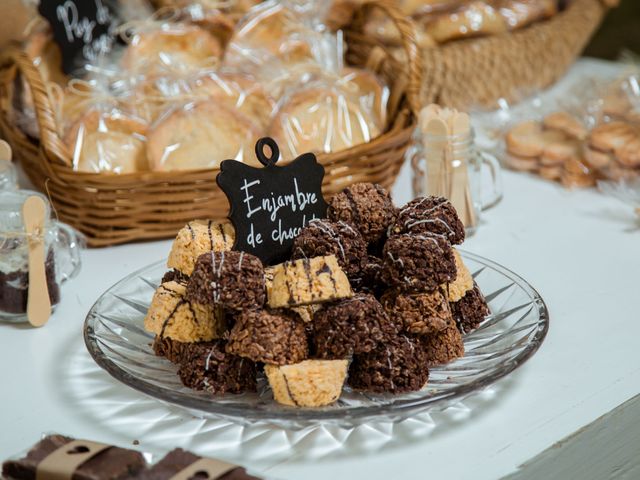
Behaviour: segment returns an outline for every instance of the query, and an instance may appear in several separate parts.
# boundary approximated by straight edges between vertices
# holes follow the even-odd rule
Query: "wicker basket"
[[[607,9],[603,0],[572,0],[567,8],[550,19],[510,33],[452,42],[441,47],[425,50],[422,55],[424,68],[421,98],[424,104],[433,103],[463,109],[474,107],[495,108],[498,99],[503,98],[512,101],[546,87],[558,80],[567,70],[582,51],[602,20]]]
[[[177,172],[149,172],[115,175],[76,172],[72,170],[70,157],[57,132],[54,112],[41,77],[25,53],[15,47],[3,52],[0,64],[0,129],[13,148],[26,173],[36,186],[49,194],[60,218],[85,233],[91,246],[105,246],[140,240],[166,238],[174,235],[186,222],[196,218],[224,218],[227,214],[229,204],[215,182],[218,169]],[[413,25],[392,7],[371,2],[362,7],[345,33],[348,46],[347,61],[351,65],[365,66],[377,72],[390,86],[389,123],[385,133],[368,143],[335,153],[318,155],[319,160],[325,167],[324,192],[327,197],[353,182],[370,181],[389,187],[394,181],[400,169],[416,123],[415,116],[419,103],[420,75],[421,69]],[[401,65],[382,47],[374,43],[362,33],[366,20],[376,8],[391,17],[401,32],[408,61]],[[41,139],[39,144],[34,143],[12,124],[12,87],[19,71],[24,77],[32,90]]]

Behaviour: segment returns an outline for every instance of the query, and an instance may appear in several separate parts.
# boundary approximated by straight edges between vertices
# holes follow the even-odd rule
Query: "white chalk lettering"
[[[255,248],[257,244],[262,244],[262,237],[260,233],[256,234],[255,234],[254,230],[254,226],[252,222],[250,225],[250,231],[248,235],[247,236],[247,243],[250,245]]]
[[[246,217],[249,218],[254,214],[262,210],[261,206],[256,208],[251,208],[250,202],[254,197],[253,195],[249,195],[249,188],[255,185],[259,185],[261,183],[260,180],[255,180],[249,183],[244,178],[244,184],[240,189],[244,191],[245,197],[242,203],[245,203],[247,207],[247,213]]]

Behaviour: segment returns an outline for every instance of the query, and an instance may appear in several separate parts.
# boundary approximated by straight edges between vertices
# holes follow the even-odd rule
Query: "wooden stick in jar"
[[[48,320],[51,314],[51,306],[46,276],[45,263],[45,247],[44,230],[46,207],[44,200],[37,196],[30,196],[23,205],[23,219],[26,233],[29,237],[28,244],[29,251],[28,256],[28,287],[27,316],[30,323],[36,327],[43,326]]]

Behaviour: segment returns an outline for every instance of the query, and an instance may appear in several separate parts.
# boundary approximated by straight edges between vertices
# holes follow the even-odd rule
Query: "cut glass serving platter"
[[[265,423],[286,428],[304,428],[312,425],[333,424],[347,428],[374,421],[398,422],[422,412],[442,410],[475,392],[480,391],[520,366],[536,352],[547,333],[549,321],[546,305],[536,290],[517,274],[483,257],[461,251],[462,257],[488,301],[491,312],[478,329],[464,336],[465,356],[444,366],[431,368],[428,383],[421,391],[398,395],[377,395],[353,392],[347,386],[337,404],[321,408],[296,408],[279,405],[273,399],[266,380],[259,377],[257,393],[218,396],[184,387],[176,373],[177,367],[165,359],[155,355],[151,346],[154,336],[144,330],[143,321],[155,289],[166,270],[165,261],[155,263],[127,276],[104,293],[93,306],[85,320],[84,331],[85,343],[93,359],[115,379],[158,400],[182,407],[199,416],[213,416],[245,424]]]

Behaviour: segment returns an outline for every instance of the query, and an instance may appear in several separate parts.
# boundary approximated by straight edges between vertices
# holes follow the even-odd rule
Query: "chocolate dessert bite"
[[[322,303],[343,298],[351,297],[353,293],[349,280],[334,255],[306,258],[290,261],[277,265],[273,269],[273,278],[269,292],[268,300],[270,308],[295,307]]]
[[[146,465],[143,455],[136,451],[115,447],[110,447],[98,453],[94,456],[79,465],[73,474],[73,480],[116,480],[134,478]],[[42,478],[55,477],[58,472],[51,471],[43,472],[39,467],[42,461],[55,451],[73,441],[74,439],[60,435],[48,435],[31,448],[24,458],[5,461],[2,466],[2,476],[9,479],[20,480],[31,480],[42,477]]]
[[[375,256],[370,255],[366,257],[363,268],[359,277],[350,279],[352,285],[355,291],[365,293],[370,293],[378,298],[384,291],[386,287],[382,277],[383,263],[382,259]]]
[[[230,332],[226,352],[258,362],[279,365],[296,363],[308,358],[308,342],[304,323],[294,312],[283,310],[249,310],[241,313],[236,317],[236,323]]]
[[[168,337],[181,342],[190,342],[207,341],[222,336],[226,328],[221,308],[186,300],[185,296],[186,286],[173,281],[162,284],[157,288],[144,320],[144,328],[161,338]]]
[[[360,293],[351,298],[326,305],[314,315],[314,339],[315,353],[319,358],[328,359],[343,359],[355,354],[371,352],[380,342],[384,342],[397,334],[398,330],[397,326],[393,324],[378,301],[372,295]]]
[[[185,450],[178,448],[168,453],[157,463],[137,477],[141,480],[170,480],[176,475],[203,458]],[[245,469],[241,467],[236,467],[216,478],[216,480],[260,480],[259,478],[247,474]],[[207,472],[197,472],[189,478],[192,480],[202,480],[210,478]]]
[[[185,386],[198,390],[204,390],[214,394],[237,393],[256,390],[256,367],[253,361],[225,352],[226,343],[223,339],[210,342],[184,344],[180,357],[178,375]]]
[[[464,356],[464,346],[461,334],[456,326],[452,326],[442,331],[429,335],[415,337],[425,352],[427,365],[430,367],[445,364]]]
[[[474,287],[463,296],[459,301],[450,303],[452,314],[461,333],[468,333],[476,329],[490,312],[490,311],[485,299],[478,286],[474,282]]]
[[[212,221],[194,220],[185,225],[178,233],[173,243],[167,262],[168,267],[181,272],[187,275],[191,275],[198,257],[203,254],[210,251],[226,251],[231,250],[235,240],[235,232],[232,225],[228,222],[224,222],[220,223]]]
[[[190,343],[176,341],[168,337],[155,336],[152,346],[154,352],[157,356],[164,357],[173,363],[179,364],[186,346]]]
[[[334,222],[326,220],[312,220],[300,233],[294,240],[292,254],[292,259],[310,258],[330,255],[334,255],[349,279],[360,276],[367,253],[366,244],[360,233],[352,226],[342,221]]]
[[[414,339],[401,334],[386,342],[382,343],[374,350],[366,354],[355,355],[349,369],[348,378],[348,384],[355,390],[379,393],[401,393],[420,390],[427,382],[429,374],[424,350],[417,345]]]
[[[346,188],[341,192],[333,196],[329,204],[327,215],[333,221],[345,221],[358,229],[367,243],[378,242],[384,235],[388,227],[394,222],[397,212],[387,191],[379,185],[370,183],[356,183]]]
[[[391,236],[405,233],[440,236],[447,239],[452,244],[461,244],[465,238],[465,228],[452,204],[445,197],[429,196],[414,199],[399,210],[397,218],[390,230]]]
[[[261,261],[256,257],[245,252],[225,251],[219,252],[211,251],[199,256],[197,260],[186,290],[186,299],[201,304],[218,305],[230,310],[240,311],[246,309],[260,308],[265,302],[266,295],[264,271]]]
[[[162,278],[161,283],[166,283],[172,281],[185,285],[188,284],[189,276],[184,274],[178,270],[174,269],[171,269],[164,274]]]
[[[448,302],[439,288],[430,293],[404,293],[395,289],[386,292],[382,297],[381,302],[389,317],[402,326],[402,330],[408,333],[424,335],[440,332],[455,324],[451,312]]]
[[[473,276],[464,263],[460,254],[454,247],[453,249],[456,265],[456,278],[451,282],[442,286],[443,291],[446,292],[446,296],[449,302],[456,302],[462,298],[467,292],[473,288],[474,284]]]
[[[442,237],[404,234],[390,237],[384,246],[383,269],[382,275],[387,285],[406,291],[416,291],[431,292],[438,288],[441,284],[453,281],[456,276],[456,265],[452,248],[448,241]]]

